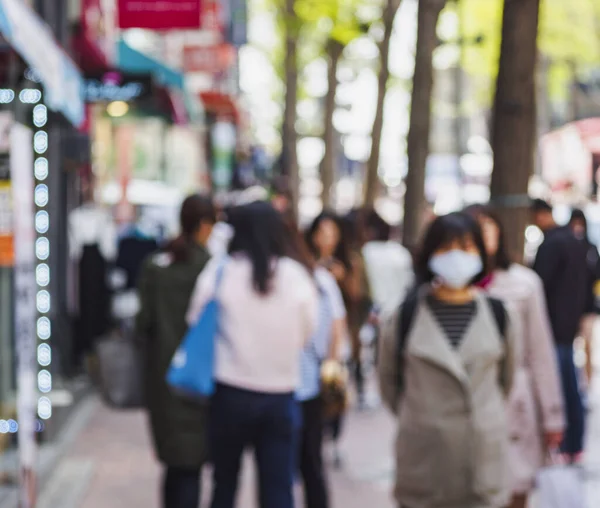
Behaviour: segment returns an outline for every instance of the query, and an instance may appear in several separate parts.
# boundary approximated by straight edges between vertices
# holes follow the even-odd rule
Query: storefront
[[[21,0],[0,0],[0,31],[9,46],[2,55],[10,54],[10,72],[3,75],[0,93],[0,289],[0,451],[15,441],[10,437],[18,437],[20,451],[21,477],[34,482],[36,433],[48,428],[53,414],[53,402],[60,393],[56,390],[61,372],[60,353],[60,306],[56,305],[61,288],[60,261],[61,225],[56,212],[60,207],[65,135],[81,126],[84,119],[82,78],[77,68],[57,43],[49,27]]]

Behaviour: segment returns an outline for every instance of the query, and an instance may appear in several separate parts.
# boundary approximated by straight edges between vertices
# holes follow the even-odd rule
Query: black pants
[[[211,402],[210,440],[213,466],[213,495],[211,508],[234,508],[242,457],[245,447],[253,447],[257,463],[259,490],[259,508],[293,508],[294,449],[300,416],[298,405],[292,393],[275,394],[249,391],[219,384]]]
[[[302,403],[303,421],[300,450],[300,469],[304,484],[306,508],[328,508],[329,504],[327,488],[322,455],[323,429],[322,404],[319,397]]]
[[[188,469],[172,467],[167,467],[164,477],[163,492],[163,508],[198,508],[200,501],[201,482],[199,469]]]

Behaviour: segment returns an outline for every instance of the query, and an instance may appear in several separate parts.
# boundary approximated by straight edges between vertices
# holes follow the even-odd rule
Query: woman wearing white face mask
[[[508,457],[509,437],[506,413],[506,397],[511,388],[519,340],[517,323],[501,302],[484,296],[474,286],[485,274],[486,256],[479,224],[466,214],[457,213],[437,218],[428,228],[416,266],[421,287],[415,296],[410,298],[384,324],[382,332],[382,351],[380,357],[380,381],[383,398],[398,418],[396,498],[400,508],[502,508],[509,503],[511,494]]]

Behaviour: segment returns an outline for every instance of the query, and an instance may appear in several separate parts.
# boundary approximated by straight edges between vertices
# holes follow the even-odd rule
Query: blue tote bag
[[[215,282],[215,289],[212,297],[205,306],[197,323],[189,329],[180,346],[173,357],[167,375],[167,383],[175,391],[183,395],[201,399],[210,397],[214,392],[215,388],[214,377],[214,357],[215,343],[218,335],[220,307],[217,296],[226,262],[224,261],[218,269]]]

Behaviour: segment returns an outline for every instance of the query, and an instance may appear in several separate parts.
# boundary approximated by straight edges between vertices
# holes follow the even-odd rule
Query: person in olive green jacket
[[[163,507],[168,508],[197,508],[200,500],[200,473],[207,456],[206,431],[209,407],[179,397],[166,384],[166,374],[172,358],[187,330],[185,315],[198,276],[211,257],[205,246],[217,217],[212,201],[206,197],[194,195],[187,198],[182,205],[180,217],[182,234],[170,243],[165,250],[152,256],[145,262],[140,276],[139,289],[141,309],[137,318],[137,333],[146,343],[146,381],[147,405],[154,444],[158,458],[165,467],[163,490]]]

